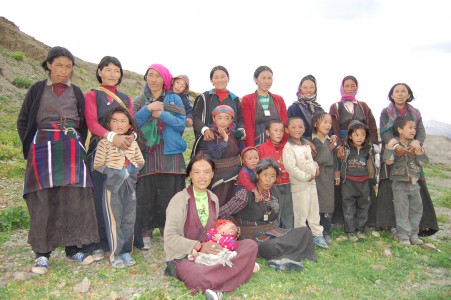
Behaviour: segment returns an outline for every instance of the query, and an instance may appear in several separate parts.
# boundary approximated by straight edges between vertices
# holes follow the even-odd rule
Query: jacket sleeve
[[[236,103],[237,115],[236,120],[236,124],[237,128],[245,128],[245,124],[244,124],[242,111],[241,102],[239,98],[238,97],[234,100]]]
[[[17,124],[17,128],[19,136],[23,144],[24,141],[30,118],[30,114],[32,105],[37,93],[38,87],[38,83],[36,83],[28,90],[24,100],[22,106],[18,115]]]
[[[394,136],[391,127],[390,129],[381,134],[381,138],[382,142],[384,145],[388,144],[391,139],[395,137]],[[388,113],[386,109],[383,109],[381,113],[380,120],[380,127],[381,129],[385,127],[387,124],[389,120],[389,118]]]
[[[422,146],[426,138],[426,133],[424,125],[422,121],[422,119],[417,125],[415,139],[419,141]],[[418,113],[421,118],[421,115],[419,111],[418,109]]]
[[[366,121],[366,122],[369,129],[370,141],[371,139],[372,144],[378,144],[379,142],[377,127],[377,125],[373,114],[369,106],[364,102],[360,102],[364,108]]]
[[[208,120],[205,121],[207,122],[203,122],[202,120],[204,113],[205,108],[204,105],[203,95],[202,94],[196,97],[193,107],[193,128],[196,135],[197,136],[201,135],[202,128],[207,127]]]
[[[279,107],[280,108],[279,115],[280,119],[283,123],[285,127],[285,125],[288,119],[288,114],[285,102],[282,96],[276,96],[278,97]]]
[[[93,169],[96,170],[102,166],[104,166],[106,163],[107,147],[107,143],[108,141],[104,139],[102,139],[98,144],[94,160],[94,164]]]
[[[329,113],[332,119],[332,133],[338,137],[337,142],[337,143],[340,147],[342,145],[341,132],[339,122],[339,117],[338,108],[337,110],[338,103],[333,103],[330,107]]]
[[[243,118],[244,126],[246,133],[246,138],[244,141],[244,143],[246,147],[253,147],[254,145],[255,131],[255,104],[253,109],[251,103],[253,100],[254,93],[243,97],[241,105]]]

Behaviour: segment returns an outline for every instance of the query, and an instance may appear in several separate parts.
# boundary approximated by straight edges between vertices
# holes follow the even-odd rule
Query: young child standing
[[[219,105],[212,111],[212,115],[214,124],[214,128],[211,129],[214,135],[214,139],[209,141],[205,141],[207,148],[207,154],[215,161],[215,170],[211,188],[212,192],[218,196],[220,207],[233,197],[235,188],[234,187],[236,180],[241,169],[241,163],[240,152],[243,147],[243,142],[238,140],[232,130],[234,114],[234,110],[230,106],[224,105]]]
[[[242,150],[241,155],[242,167],[238,175],[238,179],[237,180],[236,185],[254,193],[256,201],[259,201],[261,198],[260,194],[257,189],[255,184],[256,178],[255,169],[260,159],[259,154],[257,148],[253,147],[247,147]]]
[[[323,235],[326,242],[328,244],[332,243],[332,238],[330,235],[331,221],[334,210],[334,185],[340,185],[340,172],[338,171],[337,160],[335,153],[330,147],[330,140],[329,133],[332,127],[332,118],[328,113],[320,112],[313,115],[311,123],[312,125],[312,135],[310,139],[313,145],[315,146],[317,153],[314,157],[314,159],[318,164],[320,169],[319,176],[315,179],[316,183],[318,196],[320,217],[320,224],[324,227]]]
[[[102,203],[106,229],[110,250],[110,262],[114,268],[122,268],[133,265],[137,262],[130,255],[133,245],[133,232],[136,216],[136,183],[139,170],[144,166],[145,162],[140,149],[136,141],[133,141],[129,148],[125,151],[118,148],[114,145],[112,141],[115,135],[128,135],[137,127],[133,118],[127,110],[120,105],[106,114],[104,127],[108,130],[111,131],[107,138],[100,141],[97,147],[94,163],[94,170],[105,175],[103,199]]]
[[[171,90],[179,96],[182,100],[185,109],[186,115],[186,126],[189,127],[193,125],[192,113],[193,109],[190,103],[189,96],[189,79],[187,75],[178,75],[172,79],[171,86]]]
[[[342,197],[342,204],[344,220],[344,229],[348,234],[348,238],[354,242],[360,239],[365,239],[365,233],[368,217],[368,211],[370,204],[370,184],[374,179],[375,174],[374,161],[371,151],[371,143],[368,126],[359,121],[355,120],[350,122],[344,141],[344,157],[341,163],[341,173],[342,185],[341,189]]]
[[[283,163],[290,177],[294,218],[294,227],[305,227],[307,221],[314,237],[313,240],[316,245],[324,249],[329,249],[323,237],[323,228],[320,224],[318,197],[317,192],[315,179],[319,173],[318,164],[313,160],[310,147],[307,142],[302,136],[305,131],[304,121],[299,117],[292,117],[288,119],[285,130],[289,136],[289,138],[284,148],[283,155]]]
[[[279,192],[279,206],[280,212],[277,226],[288,229],[292,229],[294,224],[293,205],[292,197],[289,174],[286,170],[282,160],[284,145],[285,147],[286,142],[283,138],[285,133],[283,121],[278,120],[270,120],[266,127],[265,133],[269,138],[257,149],[261,158],[272,158],[278,163],[281,173],[277,175],[277,179],[274,186]]]
[[[386,147],[383,158],[387,165],[391,165],[390,172],[390,177],[392,184],[395,214],[397,230],[396,235],[400,243],[404,245],[422,245],[424,242],[418,237],[419,227],[423,212],[422,200],[420,195],[418,181],[421,175],[421,167],[428,162],[428,158],[423,147],[418,140],[414,140],[416,132],[416,123],[410,116],[396,118],[392,128],[395,139],[389,142]],[[403,147],[412,153],[412,155],[399,155],[395,153],[395,147]]]

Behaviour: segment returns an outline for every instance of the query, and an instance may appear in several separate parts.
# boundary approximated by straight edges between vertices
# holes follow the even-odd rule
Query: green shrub
[[[26,56],[26,54],[24,52],[20,51],[16,51],[11,54],[11,57],[17,61],[23,61]]]
[[[33,81],[31,79],[23,77],[18,76],[16,77],[15,77],[12,83],[15,86],[21,88],[28,88],[32,85]]]
[[[29,228],[29,218],[28,211],[21,207],[9,207],[5,209],[0,213],[0,231],[8,231],[19,228]]]

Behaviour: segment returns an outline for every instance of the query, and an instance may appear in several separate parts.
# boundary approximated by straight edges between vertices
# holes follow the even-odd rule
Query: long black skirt
[[[61,246],[76,246],[80,248],[85,245],[99,242],[99,237],[92,189],[78,187],[69,186],[65,187],[57,187],[40,190],[24,195],[30,216],[30,225],[28,241],[35,253],[48,253]]]

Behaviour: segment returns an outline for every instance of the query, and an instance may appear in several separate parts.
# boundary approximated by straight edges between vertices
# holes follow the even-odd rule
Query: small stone
[[[375,237],[380,238],[380,233],[377,231],[372,231],[371,234]]]
[[[438,249],[435,247],[436,246],[430,243],[427,243],[421,246],[421,247],[428,250],[436,251]]]
[[[56,286],[58,287],[56,288],[60,289],[64,288],[66,286],[66,282],[62,282]]]
[[[393,256],[390,250],[389,249],[385,249],[384,251],[384,255],[388,257],[392,257]]]
[[[387,268],[381,265],[375,265],[371,267],[373,268],[371,269],[376,270],[384,270]]]
[[[90,287],[90,280],[85,277],[80,283],[74,286],[74,291],[78,293],[84,293],[88,292],[88,291]]]
[[[347,239],[347,237],[342,235],[342,236],[337,237],[335,240],[339,242],[344,241],[348,240]]]
[[[378,279],[374,282],[378,285],[380,285],[384,283],[382,280]]]
[[[26,279],[25,273],[23,272],[14,272],[13,275],[13,279],[19,281],[25,281]]]
[[[117,293],[113,291],[112,293],[111,291],[109,298],[112,300],[116,300],[118,298],[118,294]]]

